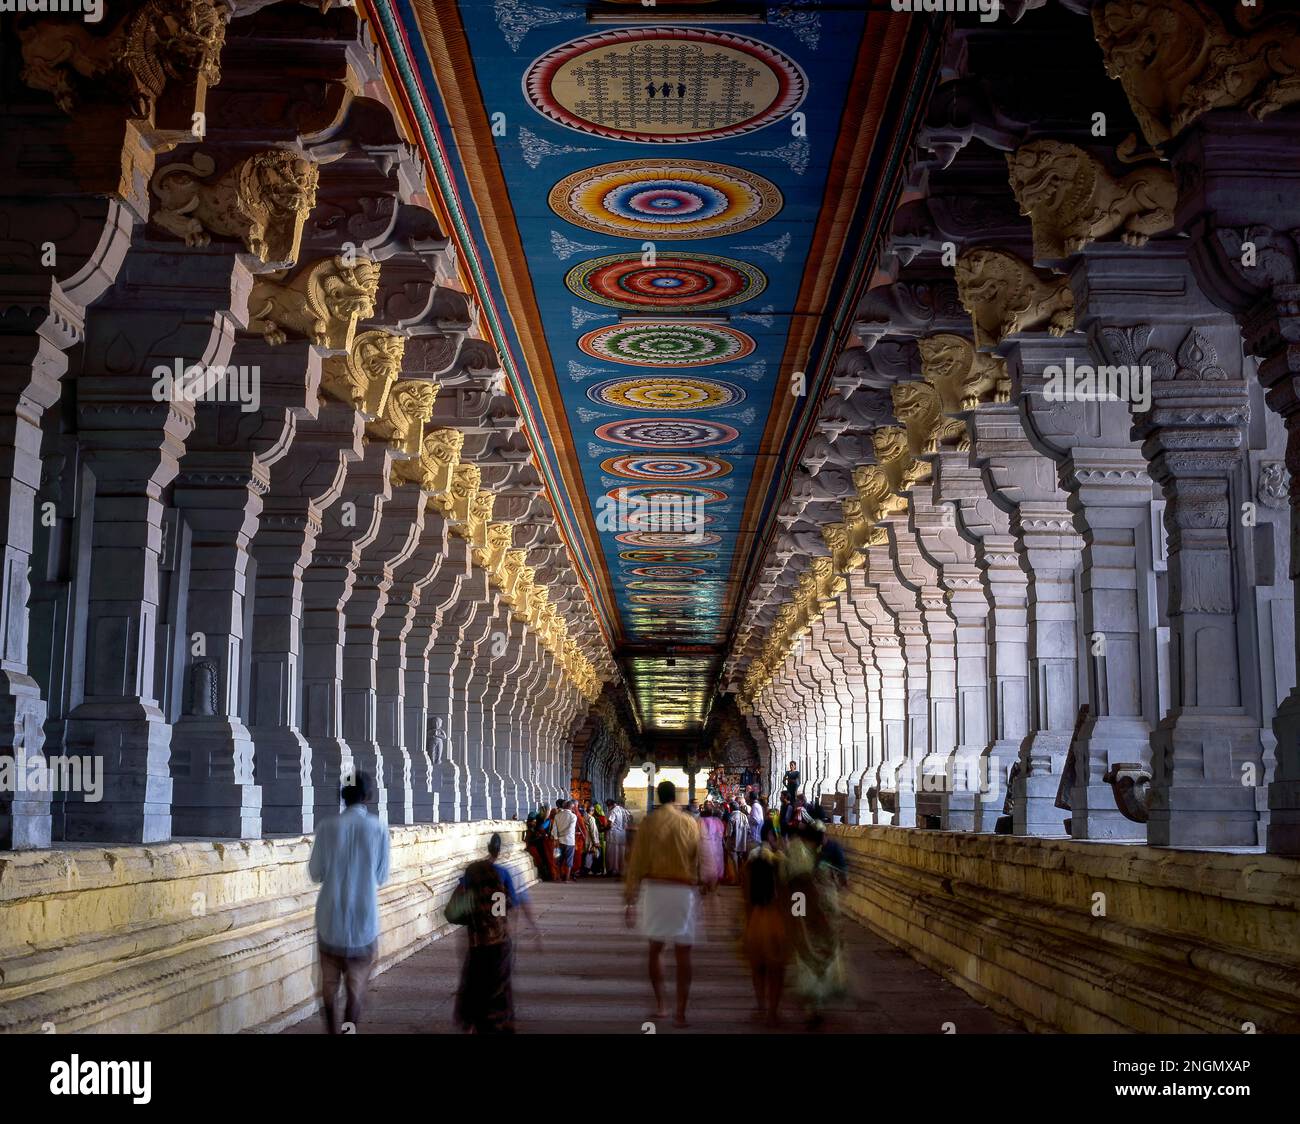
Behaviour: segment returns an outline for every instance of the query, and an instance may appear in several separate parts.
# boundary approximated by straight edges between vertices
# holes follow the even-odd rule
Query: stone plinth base
[[[39,1033],[47,1022],[55,1032],[229,1032],[278,1029],[315,1011],[318,970],[313,919],[317,890],[306,873],[312,838],[295,836],[266,840],[178,842],[147,846],[81,846],[43,852],[15,852],[0,856],[0,1032]],[[469,861],[486,856],[486,843],[495,830],[503,835],[503,858],[523,886],[535,881],[533,865],[522,848],[522,825],[516,822],[482,821],[391,828],[391,880],[380,892],[381,934],[378,972],[403,959],[449,930],[441,912],[455,882]]]
[[[1175,851],[1151,847],[856,826],[831,828],[847,852],[850,871],[849,891],[841,898],[850,914],[996,1011],[1025,1023],[1032,1031],[1241,1033],[1248,1022],[1260,1033],[1300,1033],[1300,860],[1260,854]]]

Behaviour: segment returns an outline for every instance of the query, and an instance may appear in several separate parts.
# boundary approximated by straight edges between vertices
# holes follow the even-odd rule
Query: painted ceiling
[[[621,659],[642,724],[666,732],[690,730],[702,723],[739,599],[771,525],[788,457],[801,443],[813,401],[844,335],[830,306],[835,286],[850,291],[871,215],[868,171],[888,164],[889,137],[866,123],[899,88],[891,81],[905,54],[899,24],[844,4],[566,3],[555,0],[399,0],[372,7],[429,149],[458,207],[486,295],[492,332],[545,455],[544,476],[611,644]]]

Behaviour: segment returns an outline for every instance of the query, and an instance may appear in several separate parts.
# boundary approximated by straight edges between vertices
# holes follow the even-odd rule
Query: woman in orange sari
[[[576,816],[574,854],[571,870],[571,877],[576,879],[583,871],[583,858],[586,847],[587,828],[586,817],[581,804],[574,802],[573,810]]]

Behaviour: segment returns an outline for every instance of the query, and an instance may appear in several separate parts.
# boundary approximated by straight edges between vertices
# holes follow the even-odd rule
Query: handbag
[[[444,908],[444,916],[448,923],[455,925],[468,925],[472,917],[475,903],[473,892],[462,882],[457,884]]]

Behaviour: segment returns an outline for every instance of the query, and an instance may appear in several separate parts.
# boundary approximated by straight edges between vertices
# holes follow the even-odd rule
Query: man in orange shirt
[[[661,956],[665,943],[673,943],[677,970],[675,1026],[686,1026],[686,1011],[691,981],[691,947],[694,941],[700,849],[698,824],[675,804],[676,792],[673,782],[663,781],[656,787],[657,807],[638,828],[627,868],[625,886],[626,922],[629,928],[635,925],[639,908],[641,916],[640,932],[649,940],[649,974],[655,999],[654,1019],[665,1018]]]

